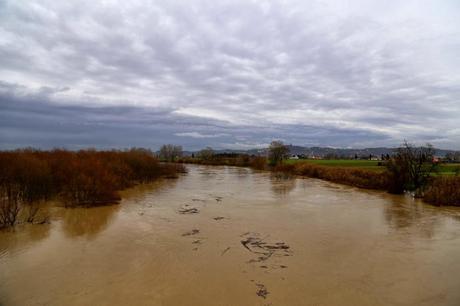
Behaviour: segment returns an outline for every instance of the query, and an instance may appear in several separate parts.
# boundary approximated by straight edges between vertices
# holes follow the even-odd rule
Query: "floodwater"
[[[20,225],[13,231],[0,231],[0,305],[279,305],[460,305],[460,210],[453,208],[436,208],[403,196],[393,196],[379,192],[361,190],[314,179],[285,178],[244,168],[196,166],[187,166],[190,172],[176,180],[167,180],[125,191],[120,205],[86,209],[50,208],[47,213],[51,216],[50,224]]]

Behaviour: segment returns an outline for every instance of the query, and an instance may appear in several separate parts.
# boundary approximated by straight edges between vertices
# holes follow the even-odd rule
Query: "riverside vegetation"
[[[312,177],[361,188],[384,190],[394,194],[409,192],[431,204],[460,206],[460,178],[458,174],[450,176],[435,175],[439,165],[433,162],[434,151],[431,146],[416,148],[406,143],[383,163],[383,172],[362,168],[339,167],[324,166],[307,162],[287,163],[286,159],[289,152],[282,142],[276,141],[270,145],[268,157],[234,153],[224,154],[215,154],[211,148],[206,148],[193,157],[182,157],[182,148],[178,146],[166,145],[162,147],[158,159],[152,151],[141,149],[133,149],[126,151],[105,151],[87,150],[73,151],[61,150],[43,151],[31,149],[0,152],[0,228],[14,226],[19,220],[20,215],[27,222],[33,222],[44,201],[54,198],[60,198],[66,207],[83,206],[87,207],[115,203],[120,200],[118,191],[140,183],[146,183],[161,178],[174,178],[181,172],[185,172],[185,167],[180,163],[191,163],[211,165],[223,165],[248,167],[259,170],[269,170],[279,174]],[[160,159],[166,161],[179,163],[161,163]]]
[[[195,156],[181,158],[178,162],[212,165],[223,165],[249,167],[261,170],[267,170],[288,175],[297,175],[321,179],[361,188],[380,190],[384,190],[394,194],[401,194],[405,192],[409,192],[431,204],[440,206],[445,205],[460,206],[460,178],[457,173],[451,176],[437,175],[439,164],[433,161],[434,149],[429,145],[417,148],[407,143],[396,150],[395,154],[382,163],[383,171],[377,171],[364,168],[334,167],[305,162],[288,163],[286,160],[289,152],[282,142],[276,141],[270,145],[268,157],[254,156],[234,153],[214,154],[211,148],[206,148]]]
[[[35,217],[44,201],[57,197],[61,199],[66,207],[81,206],[92,206],[116,203],[120,199],[118,191],[140,183],[146,183],[161,178],[172,178],[177,177],[178,173],[185,171],[184,165],[160,163],[151,151],[140,149],[133,149],[126,151],[100,151],[92,150],[70,151],[64,150],[42,151],[30,149],[7,151],[0,152],[0,228],[13,226],[19,221],[19,217],[23,216],[25,222],[34,222]]]

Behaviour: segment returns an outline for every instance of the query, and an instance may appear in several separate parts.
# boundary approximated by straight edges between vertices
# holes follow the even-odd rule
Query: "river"
[[[176,180],[167,180],[123,191],[123,200],[119,205],[91,208],[67,209],[53,205],[47,211],[51,218],[49,224],[21,224],[14,231],[0,231],[0,305],[281,305],[460,305],[460,210],[455,208],[441,208],[430,206],[406,196],[395,196],[380,192],[363,190],[314,179],[288,178],[244,168],[188,165],[189,172]]]

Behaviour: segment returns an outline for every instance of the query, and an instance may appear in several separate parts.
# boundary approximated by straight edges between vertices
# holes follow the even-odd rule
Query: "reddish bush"
[[[292,171],[296,174],[310,177],[323,179],[334,182],[357,187],[371,189],[377,189],[386,190],[389,183],[388,176],[386,173],[382,173],[360,169],[353,169],[347,168],[319,166],[306,163],[299,163],[293,165]]]
[[[250,167],[258,170],[262,170],[266,169],[267,165],[267,158],[265,157],[255,156],[250,159],[249,164]]]
[[[119,198],[116,191],[120,184],[118,180],[119,179],[103,161],[95,155],[82,154],[81,156],[76,155],[70,160],[66,166],[69,174],[66,178],[65,184],[62,189],[61,194],[66,201],[66,206],[73,205],[88,205],[110,203],[116,202]]]
[[[444,176],[440,176],[435,178],[426,190],[423,199],[427,202],[436,205],[447,205],[460,206],[460,177],[456,176],[452,177]]]
[[[127,151],[107,151],[85,150],[76,152],[58,149],[51,151],[41,151],[29,149],[23,150],[0,152],[0,223],[0,227],[14,225],[20,210],[24,207],[56,195],[60,196],[65,200],[66,206],[79,205],[92,205],[116,202],[119,198],[117,191],[131,186],[138,183],[149,182],[161,177],[176,177],[177,173],[186,171],[183,165],[162,164],[154,156],[151,151],[140,149],[134,149]]]

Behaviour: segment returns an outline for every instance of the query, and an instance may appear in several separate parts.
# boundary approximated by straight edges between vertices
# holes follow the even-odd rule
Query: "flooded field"
[[[460,305],[460,209],[430,207],[408,197],[394,196],[379,192],[361,190],[314,179],[284,178],[244,168],[188,166],[189,173],[176,180],[168,180],[126,191],[120,205],[86,209],[66,209],[52,206],[49,210],[50,224],[20,225],[13,231],[0,231],[0,305],[284,305]]]

